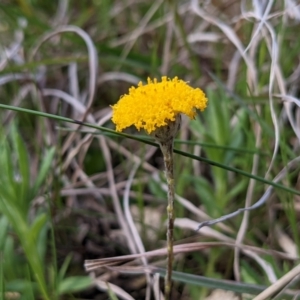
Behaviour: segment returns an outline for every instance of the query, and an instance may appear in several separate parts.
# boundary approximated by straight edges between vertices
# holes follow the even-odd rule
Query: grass
[[[297,283],[299,252],[299,95],[298,78],[300,41],[297,37],[299,22],[299,6],[289,8],[280,1],[269,2],[266,7],[260,2],[229,1],[225,4],[194,1],[156,1],[149,3],[138,1],[51,2],[22,0],[15,3],[5,1],[0,4],[0,166],[0,299],[150,299],[158,299],[163,293],[165,258],[166,183],[163,174],[163,159],[154,141],[130,128],[125,134],[116,133],[110,120],[111,106],[134,84],[149,77],[177,76],[204,90],[209,98],[209,108],[192,122],[184,119],[181,130],[175,141],[176,217],[172,299],[211,299],[220,289],[229,291],[227,296],[214,296],[226,299],[298,299],[299,290]],[[262,205],[250,211],[243,211],[230,218],[225,217],[241,208],[248,208],[260,200]],[[200,223],[219,218],[223,221],[202,228],[196,231]],[[100,259],[89,273],[84,268],[92,259]],[[138,256],[145,251],[147,256]]]

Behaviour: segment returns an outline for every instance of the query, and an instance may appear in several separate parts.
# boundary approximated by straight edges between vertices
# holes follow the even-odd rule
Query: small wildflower
[[[177,77],[168,80],[164,75],[161,82],[157,82],[157,79],[152,80],[148,77],[148,84],[144,86],[141,81],[136,89],[134,86],[129,89],[129,93],[121,97],[117,104],[112,106],[113,112],[112,120],[116,125],[116,131],[120,131],[133,125],[139,130],[144,128],[149,134],[158,128],[167,125],[171,122],[175,121],[178,115],[185,114],[194,120],[196,113],[196,109],[203,111],[207,105],[207,99],[203,91],[198,88],[192,88],[185,82]]]

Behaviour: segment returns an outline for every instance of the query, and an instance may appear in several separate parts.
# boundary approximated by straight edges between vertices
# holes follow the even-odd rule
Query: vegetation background
[[[160,151],[145,134],[129,128],[127,136],[114,134],[110,107],[133,85],[150,77],[176,76],[206,91],[210,106],[193,121],[185,119],[175,145],[176,192],[175,253],[173,299],[300,299],[300,287],[297,279],[300,243],[299,235],[300,187],[299,167],[300,115],[300,41],[299,36],[300,6],[298,1],[288,0],[170,1],[109,0],[77,1],[1,0],[0,5],[0,242],[0,299],[162,299],[165,257],[162,249],[165,245],[166,188]],[[221,223],[196,230],[200,222],[220,217],[260,201],[262,205],[254,210],[241,213]],[[84,260],[103,258],[98,264],[99,268],[88,274],[84,268]],[[159,250],[146,257],[137,257],[140,252]],[[117,256],[133,254],[127,261],[118,261]],[[92,127],[82,126],[72,120],[86,121]]]

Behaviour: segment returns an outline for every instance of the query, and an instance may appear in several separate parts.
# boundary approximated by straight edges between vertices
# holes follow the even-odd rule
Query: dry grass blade
[[[233,239],[228,238],[218,233],[214,233],[214,231],[206,227],[207,231],[206,235],[210,237],[214,237],[221,240],[221,242],[201,242],[189,243],[178,245],[174,245],[174,255],[179,254],[192,252],[214,247],[220,247],[224,246],[232,248],[238,248],[243,251],[262,254],[266,255],[279,257],[295,261],[298,260],[298,256],[290,255],[282,252],[266,250],[251,246],[240,244],[241,245],[236,245]],[[167,252],[167,248],[158,249],[141,253],[105,258],[90,260],[86,260],[84,266],[87,271],[94,271],[100,268],[104,268],[114,266],[120,264],[125,263],[139,259],[143,257],[147,258],[151,258],[163,256],[166,256]],[[177,219],[175,224],[179,225]]]
[[[229,219],[234,217],[239,214],[246,211],[254,210],[266,203],[266,202],[269,198],[273,190],[273,186],[269,186],[266,191],[263,195],[256,203],[251,206],[247,208],[241,208],[234,212],[227,215],[221,217],[217,219],[200,223],[197,230],[199,230],[205,226],[210,226]],[[300,157],[297,157],[288,163],[288,165],[284,168],[281,171],[274,179],[273,182],[277,182],[276,183],[280,181],[288,175],[288,172],[294,169],[298,168],[298,165],[300,161]]]
[[[210,216],[208,215],[196,206],[190,201],[176,194],[175,193],[175,198],[177,202],[200,219],[208,220],[210,219]],[[156,171],[155,173],[153,173],[152,177],[156,182],[160,184],[161,188],[165,191],[167,191],[167,185],[161,182],[159,175]],[[218,224],[216,225],[220,227],[219,228],[229,233],[233,233],[232,229],[228,226],[224,224]]]
[[[293,107],[292,104],[294,104],[298,106],[299,109],[300,107],[300,100],[297,98],[293,96],[285,94],[274,94],[275,97],[282,98],[282,99],[284,102],[286,108],[286,112],[288,116],[290,123],[299,141],[300,141],[300,128],[297,123],[294,116],[293,115],[292,111]]]
[[[118,81],[118,80],[130,83],[134,85],[137,85],[141,80],[141,79],[134,75],[129,74],[124,72],[105,72],[98,77],[97,84],[99,85],[103,84],[108,81]]]
[[[97,51],[91,38],[85,31],[78,27],[69,25],[71,26],[64,26],[56,30],[45,35],[39,40],[37,44],[32,50],[30,56],[30,61],[33,60],[37,52],[43,43],[55,36],[59,34],[69,32],[73,32],[80,36],[85,42],[88,50],[89,64],[89,73],[90,77],[88,81],[89,86],[88,91],[87,112],[92,104],[94,98],[96,86],[96,79],[98,71],[98,56]]]
[[[86,260],[84,264],[86,271],[93,271],[97,269],[121,263],[127,262],[144,257],[150,258],[160,256],[167,256],[167,248],[163,248],[157,250],[149,251],[142,253],[121,256],[90,260]],[[214,245],[214,243],[202,244],[204,243],[191,243],[193,244],[175,245],[174,248],[174,254],[182,253],[186,253],[199,250],[199,249],[203,249]]]
[[[137,171],[139,166],[139,164],[135,164],[129,176],[125,189],[124,197],[123,201],[124,205],[124,211],[125,217],[128,223],[129,228],[136,247],[136,252],[143,253],[145,252],[145,248],[143,244],[142,240],[136,227],[133,220],[132,215],[130,211],[129,195],[132,182]],[[152,280],[151,276],[147,273],[146,274],[147,284],[146,295],[145,299],[147,300],[150,299],[151,293],[150,289],[155,287],[152,284]],[[141,256],[141,260],[144,266],[147,267],[148,263],[146,258]]]
[[[249,218],[250,212],[246,211],[243,216],[243,217],[236,239],[236,244],[238,244],[242,243],[249,225]],[[246,208],[251,206],[252,201],[256,182],[254,179],[251,179],[248,186],[246,198],[245,202],[245,206]],[[239,255],[240,251],[239,248],[235,248],[234,259],[234,274],[237,281],[241,281],[240,269],[240,265],[239,267],[240,262]],[[253,160],[253,164],[251,174],[257,175],[259,164],[259,157],[258,155],[254,155]],[[261,139],[262,131],[260,126],[256,126],[256,147],[260,149],[261,143]]]
[[[85,31],[80,28],[76,26],[68,25],[70,26],[63,26],[51,32],[46,34],[40,38],[36,45],[32,50],[29,56],[29,60],[32,61],[36,55],[41,46],[47,41],[53,37],[60,34],[65,33],[72,32],[80,36],[84,41],[87,47],[88,51],[89,74],[88,83],[88,97],[86,107],[86,109],[82,115],[81,120],[83,122],[86,118],[92,105],[94,98],[96,89],[98,69],[98,56],[96,48],[91,38]],[[70,135],[63,148],[64,153],[70,146],[75,137],[76,133]],[[73,96],[66,97],[66,94],[64,98],[69,98]],[[81,128],[77,125],[77,129]]]
[[[127,300],[136,300],[126,292],[123,289],[116,285],[102,280],[98,278],[95,278],[94,281],[95,284],[100,290],[108,292],[111,292],[122,299]]]
[[[276,276],[274,271],[271,265],[267,260],[263,259],[253,251],[242,247],[239,247],[240,251],[241,251],[249,257],[256,261],[256,262],[264,271],[267,275],[270,281],[273,282],[276,280]],[[229,243],[233,243],[236,241],[235,240],[209,227],[203,227],[199,233],[205,236],[214,238],[220,241]],[[194,230],[196,222],[187,218],[181,219],[176,218],[175,225],[177,227],[184,228],[188,228]]]
[[[83,114],[87,111],[87,107],[80,102],[79,100],[67,93],[60,90],[52,89],[42,89],[42,95],[46,97],[50,96],[59,98],[60,99],[61,99],[72,106],[73,109],[77,112],[81,114]],[[92,115],[89,114],[87,117],[87,121],[91,123],[95,123],[95,121]]]
[[[282,289],[293,280],[300,274],[300,265],[298,265],[290,271],[274,283],[264,291],[254,298],[253,300],[265,300],[275,294]]]
[[[156,0],[153,4],[151,8],[149,10],[145,15],[138,26],[137,27],[137,28],[131,35],[127,42],[127,45],[125,45],[122,55],[122,59],[125,59],[127,55],[128,55],[134,44],[139,36],[143,33],[146,26],[156,12],[162,4],[163,2],[163,0]]]
[[[202,9],[201,9],[199,4],[197,0],[191,0],[191,6],[192,10],[194,13],[208,22],[216,26],[220,29],[235,46],[240,53],[244,60],[247,65],[250,76],[249,84],[252,87],[256,86],[257,78],[257,73],[252,60],[246,55],[244,47],[241,42],[240,40],[232,28],[220,20],[215,17],[208,14]]]

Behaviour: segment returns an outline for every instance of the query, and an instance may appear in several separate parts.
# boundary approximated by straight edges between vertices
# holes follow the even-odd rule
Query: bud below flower
[[[165,144],[171,141],[173,141],[178,132],[180,128],[181,122],[181,115],[179,114],[177,114],[174,121],[168,120],[166,121],[167,125],[162,126],[155,129],[151,134],[159,144]]]

